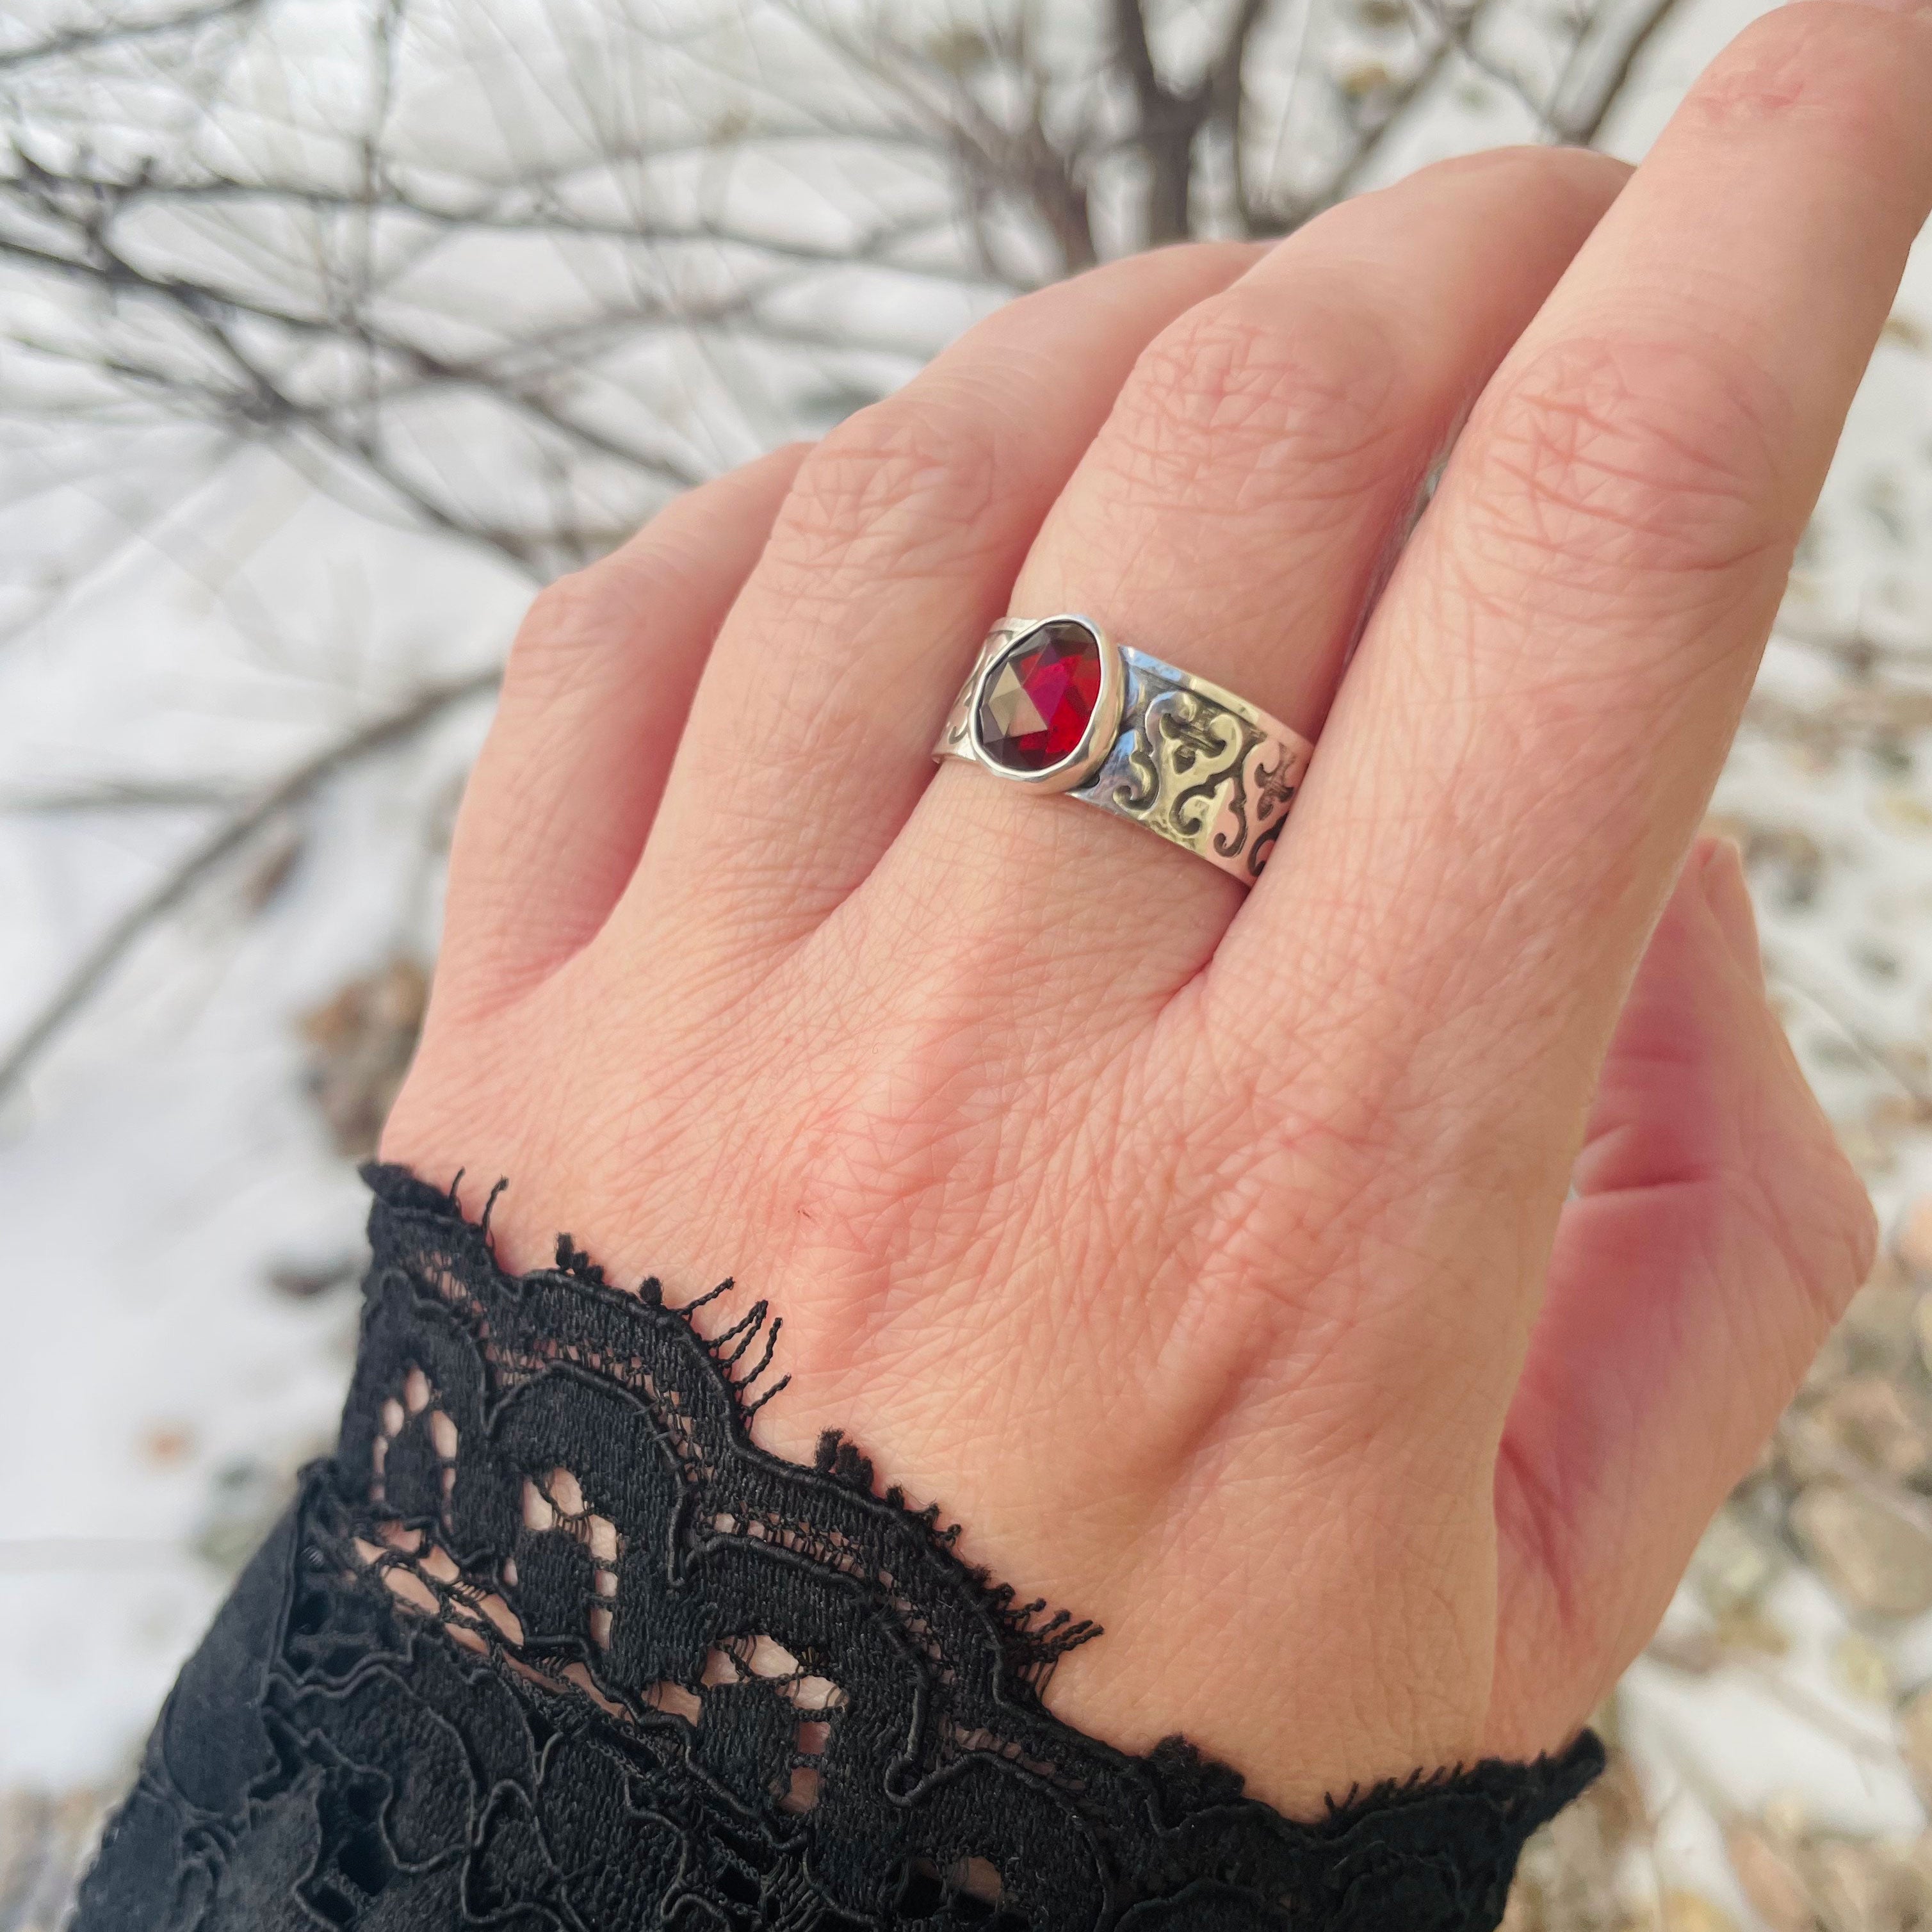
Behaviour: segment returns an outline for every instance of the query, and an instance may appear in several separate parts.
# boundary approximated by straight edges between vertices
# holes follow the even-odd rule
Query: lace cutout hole
[[[753,1639],[745,1666],[752,1676],[766,1678],[796,1678],[802,1670],[799,1660],[770,1636],[760,1635]]]
[[[645,1701],[650,1707],[664,1713],[680,1718],[694,1726],[699,1724],[704,1708],[700,1697],[683,1686],[667,1681],[652,1685],[646,1694]]]
[[[998,1906],[1004,1899],[1004,1882],[998,1869],[983,1857],[970,1856],[962,1860],[946,1873],[947,1880],[958,1892],[992,1906]]]

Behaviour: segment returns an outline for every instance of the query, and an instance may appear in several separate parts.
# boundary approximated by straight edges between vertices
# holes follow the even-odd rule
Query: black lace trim
[[[1054,1660],[1095,1633],[969,1568],[934,1511],[874,1493],[871,1465],[834,1435],[809,1470],[760,1450],[747,1429],[778,1328],[762,1304],[709,1342],[656,1290],[620,1293],[566,1239],[554,1269],[511,1278],[454,1201],[398,1169],[376,1168],[362,1345],[336,1456],[306,1472],[299,1496],[179,1678],[82,1894],[76,1932],[435,1931],[462,1925],[519,1932],[1490,1932],[1525,1838],[1597,1774],[1603,1754],[1588,1732],[1560,1759],[1477,1768],[1381,1788],[1298,1823],[1241,1795],[1240,1779],[1176,1738],[1137,1759],[1058,1723],[1041,1699]]]

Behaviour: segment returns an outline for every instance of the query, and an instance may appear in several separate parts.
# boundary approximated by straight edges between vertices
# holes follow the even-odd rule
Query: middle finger
[[[1010,607],[1017,615],[1089,613],[1120,640],[1226,686],[1312,739],[1318,734],[1351,645],[1430,471],[1487,377],[1533,316],[1628,175],[1621,163],[1582,152],[1519,148],[1442,164],[1330,212],[1274,249],[1237,283],[1200,302],[1154,340],[1048,518],[1020,573]],[[1084,804],[992,781],[984,770],[948,761],[872,884],[922,934],[963,925],[975,946],[993,928],[1016,953],[1056,962],[1045,1004],[1060,1010],[1084,959],[1116,998],[1134,986],[1158,1000],[1199,968],[1240,901],[1243,888],[1208,864]]]

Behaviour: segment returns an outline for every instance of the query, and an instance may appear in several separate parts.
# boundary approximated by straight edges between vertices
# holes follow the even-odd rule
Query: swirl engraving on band
[[[1125,776],[1112,784],[1107,802],[1124,816],[1144,817],[1157,800],[1160,788],[1160,774],[1143,717],[1136,707],[1124,719],[1120,742],[1125,753],[1117,749],[1116,757],[1122,761]]]
[[[1298,791],[1298,764],[1292,752],[1284,747],[1276,763],[1270,769],[1258,757],[1249,776],[1254,788],[1256,833],[1247,848],[1246,863],[1251,877],[1258,877],[1285,828],[1288,808]],[[1247,840],[1247,828],[1244,822],[1240,839],[1223,850],[1225,856],[1234,857]]]
[[[1292,748],[1201,692],[1160,681],[1136,668],[1115,751],[1096,782],[1079,792],[1118,814],[1164,831],[1178,842],[1256,876],[1273,848],[1297,787],[1300,761]]]
[[[1238,772],[1248,748],[1246,727],[1234,714],[1208,706],[1198,694],[1183,691],[1165,694],[1148,707],[1148,726],[1164,754],[1167,770],[1178,784],[1168,808],[1175,823],[1198,836],[1220,817],[1213,809],[1218,796],[1228,789],[1228,773],[1238,773],[1232,787],[1234,808],[1239,812],[1241,789]],[[1215,846],[1227,856],[1232,848],[1224,848],[1217,833]]]
[[[1190,809],[1219,789],[1222,778],[1244,756],[1241,721],[1184,688],[1170,687],[1144,701],[1131,702],[1122,723],[1122,736],[1133,741],[1126,756],[1126,778],[1113,788],[1111,802],[1122,812],[1139,818],[1150,815],[1166,794],[1168,814],[1176,824],[1198,836],[1204,814]]]
[[[1229,694],[1137,650],[1118,646],[1125,683],[1106,755],[1090,777],[1069,788],[1065,794],[1142,825],[1249,884],[1255,881],[1273,854],[1306,770],[1310,747],[1293,732]],[[974,759],[970,710],[982,672],[1013,638],[1030,627],[1012,620],[993,631],[943,728],[934,753]]]

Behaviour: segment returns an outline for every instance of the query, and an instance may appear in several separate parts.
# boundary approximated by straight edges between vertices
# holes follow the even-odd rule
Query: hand
[[[509,1265],[541,1265],[566,1228],[622,1279],[657,1273],[677,1300],[730,1273],[782,1314],[790,1388],[758,1417],[760,1439],[795,1458],[835,1426],[966,1528],[964,1554],[1106,1627],[1054,1680],[1058,1714],[1130,1749],[1180,1728],[1289,1809],[1384,1773],[1562,1745],[1648,1635],[1703,1523],[1751,1457],[1870,1258],[1870,1215],[1768,1010],[1735,852],[1691,842],[1840,424],[1932,193],[1932,16],[1808,0],[1759,22],[1714,65],[1638,172],[1579,152],[1508,152],[1437,167],[1330,213],[1274,250],[1195,246],[1109,266],[998,313],[890,400],[680,500],[617,555],[544,593],[520,638],[454,844],[446,947],[425,1039],[384,1146],[429,1179],[510,1178],[494,1222]],[[992,620],[1067,609],[1239,692],[1321,742],[1290,827],[1254,892],[1131,826],[928,758],[937,727]],[[1442,484],[1390,572],[1422,480],[1454,438]]]

